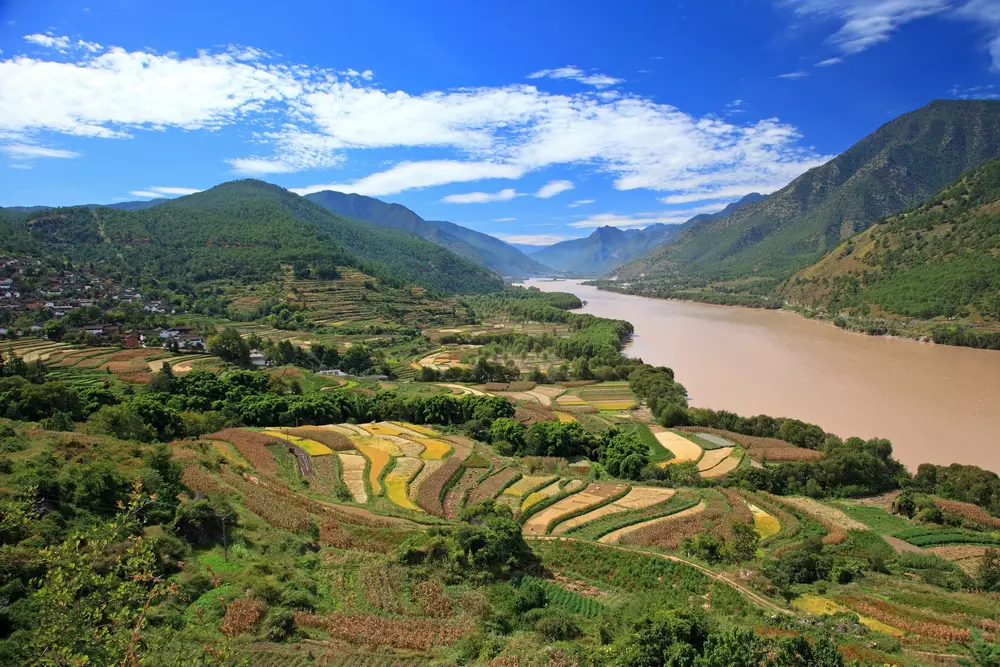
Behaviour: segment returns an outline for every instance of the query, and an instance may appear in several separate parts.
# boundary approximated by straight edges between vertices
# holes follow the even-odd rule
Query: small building
[[[255,366],[266,366],[266,361],[265,356],[260,350],[254,349],[250,351],[249,359],[251,364]]]

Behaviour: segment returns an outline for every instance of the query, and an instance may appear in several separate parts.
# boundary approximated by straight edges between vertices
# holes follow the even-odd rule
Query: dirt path
[[[463,394],[479,395],[481,396],[488,395],[483,391],[462,385],[449,383],[444,383],[437,385],[456,390]]]
[[[646,555],[683,564],[696,569],[711,579],[730,586],[758,605],[774,612],[786,615],[796,615],[793,611],[786,609],[761,596],[726,576],[716,572],[690,561],[672,555],[662,554],[612,544],[598,543],[577,538],[549,536],[524,536],[528,539],[543,541],[552,541],[557,540],[571,542],[584,542],[590,544],[596,544],[606,548]]]
[[[883,539],[899,553],[901,554],[905,552],[916,553],[923,553],[924,549],[900,539],[886,535],[882,535]]]

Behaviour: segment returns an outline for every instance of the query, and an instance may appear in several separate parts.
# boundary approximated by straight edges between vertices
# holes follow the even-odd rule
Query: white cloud
[[[813,66],[820,67],[826,67],[835,65],[843,63],[843,59],[839,57],[833,57],[818,62]]]
[[[11,168],[26,170],[32,169],[33,165],[29,163],[17,162],[13,162],[8,165]]]
[[[306,186],[300,192],[335,189],[377,196],[418,188],[491,179],[512,179],[556,165],[574,165],[609,174],[618,190],[645,188],[671,193],[786,182],[825,159],[801,145],[796,129],[775,119],[740,124],[723,121],[715,115],[699,117],[647,98],[591,90],[562,96],[524,85],[432,91],[417,95],[383,89],[370,82],[370,70],[350,78],[340,72],[281,62],[277,57],[250,47],[231,47],[219,52],[203,51],[192,57],[102,47],[98,52],[70,51],[70,55],[0,59],[0,143],[31,143],[30,136],[43,132],[121,139],[141,131],[213,130],[239,122],[251,129],[255,150],[227,161],[239,173],[263,175],[339,166],[360,150],[400,147],[448,152],[440,159],[407,161],[356,180]],[[564,69],[548,76],[579,76]],[[29,138],[15,141],[1,138],[13,134]]]
[[[955,86],[948,92],[954,97],[961,99],[1000,99],[1000,93],[994,84],[984,84],[970,87],[959,86]]]
[[[633,228],[643,228],[656,223],[669,224],[677,224],[686,222],[696,215],[703,213],[714,213],[724,208],[724,204],[711,204],[687,209],[671,210],[653,213],[638,213],[629,215],[609,213],[596,214],[582,220],[570,223],[569,227],[580,228],[594,228],[609,226],[626,229]]]
[[[559,68],[539,70],[528,75],[527,78],[532,79],[546,78],[553,79],[568,79],[577,81],[598,88],[603,88],[615,85],[623,82],[624,80],[601,74],[587,74],[582,70],[574,66],[567,66]]]
[[[505,189],[495,193],[475,192],[448,195],[441,199],[441,203],[464,204],[477,204],[508,201],[520,195],[513,189]]]
[[[592,204],[596,202],[596,200],[590,199],[583,199],[581,200],[577,200],[569,204],[568,203],[568,207],[574,208],[585,205]]]
[[[971,0],[956,11],[958,17],[976,22],[982,25],[987,33],[987,40],[986,47],[991,57],[991,70],[1000,72],[1000,5],[994,0]]]
[[[548,199],[570,190],[574,189],[573,183],[567,180],[555,180],[549,182],[543,186],[536,192],[535,197],[543,199]]]
[[[504,217],[500,218],[497,218],[492,221],[494,222],[502,223],[515,221],[518,219],[515,217]]]
[[[800,15],[816,15],[835,18],[842,23],[840,29],[830,37],[830,42],[837,46],[844,54],[852,55],[889,40],[894,32],[907,23],[941,12],[949,7],[951,0],[783,0],[783,4],[790,6]]]
[[[769,194],[787,185],[789,181],[776,181],[770,184],[758,184],[751,186],[741,185],[676,194],[664,197],[660,200],[665,204],[672,205],[703,201],[733,201],[752,193]]]
[[[34,145],[16,143],[0,146],[0,150],[4,151],[10,156],[15,159],[52,158],[59,158],[66,159],[78,157],[79,153],[67,150],[55,149]]]
[[[53,48],[59,50],[65,50],[69,48],[71,43],[69,38],[64,36],[59,37],[42,34],[33,34],[24,36],[25,41],[46,48]]]
[[[508,243],[535,245],[551,245],[563,241],[569,240],[576,237],[552,234],[539,234],[535,235],[529,234],[493,234],[495,237]]]
[[[195,188],[154,186],[143,190],[129,191],[132,196],[143,198],[157,198],[175,196],[180,196],[193,194],[203,191]]]
[[[301,188],[292,188],[293,192],[303,195],[323,190],[330,190],[374,196],[389,195],[412,189],[442,185],[450,183],[469,182],[493,178],[504,179],[517,179],[524,173],[522,169],[513,165],[483,162],[477,163],[443,160],[416,162],[402,162],[385,171],[375,173],[349,183],[339,183],[320,185],[312,185]]]
[[[778,75],[776,78],[783,79],[789,79],[793,80],[807,77],[810,75],[804,71],[794,71]]]

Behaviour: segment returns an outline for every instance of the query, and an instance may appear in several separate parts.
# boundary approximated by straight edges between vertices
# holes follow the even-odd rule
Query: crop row
[[[942,512],[946,516],[954,517],[981,527],[996,529],[1000,529],[1000,518],[994,517],[981,507],[977,505],[969,503],[939,498],[936,498],[934,503]]]
[[[416,504],[429,514],[443,518],[445,514],[443,499],[448,488],[458,474],[462,467],[462,462],[456,457],[450,457],[444,461],[443,465],[432,473],[421,483],[416,496]]]
[[[752,458],[758,460],[765,459],[770,462],[803,461],[816,460],[823,457],[822,452],[798,447],[782,440],[776,439],[744,435],[724,430],[706,427],[682,427],[677,430],[693,433],[707,433],[716,435],[736,443],[743,447]]]
[[[267,449],[267,445],[281,444],[281,440],[255,432],[232,428],[227,428],[212,434],[201,437],[207,440],[221,440],[233,444],[241,455],[258,471],[263,475],[275,478],[278,476],[278,468],[271,453]]]
[[[467,622],[459,622],[412,618],[396,619],[367,614],[354,614],[334,613],[324,616],[301,612],[295,615],[297,625],[306,628],[322,629],[335,638],[358,645],[371,646],[391,646],[396,648],[426,651],[436,646],[450,644],[461,638],[471,630]]]
[[[504,489],[515,481],[519,474],[514,468],[504,468],[491,475],[478,484],[471,488],[468,497],[467,504],[471,506],[488,499],[494,498],[501,493]]]

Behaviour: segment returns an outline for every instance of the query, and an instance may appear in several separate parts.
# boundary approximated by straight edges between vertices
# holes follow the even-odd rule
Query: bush
[[[546,610],[544,614],[535,624],[535,629],[546,641],[561,641],[574,639],[581,635],[581,630],[574,617],[567,613],[559,610]]]
[[[289,609],[280,608],[274,608],[268,613],[263,626],[264,635],[269,641],[276,642],[281,642],[291,638],[295,631],[295,620],[294,615]]]
[[[42,429],[54,431],[73,431],[75,427],[72,417],[69,413],[58,411],[43,419],[39,422]]]

